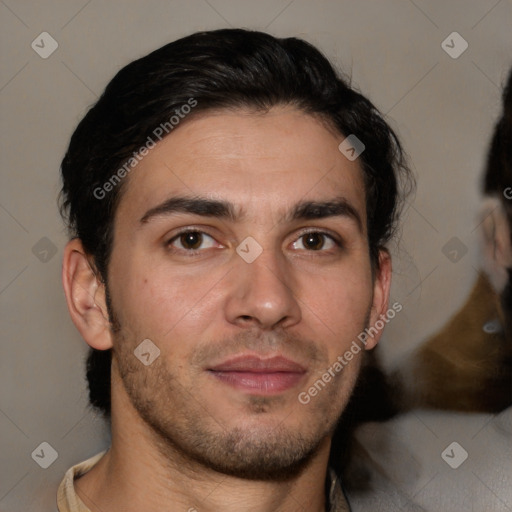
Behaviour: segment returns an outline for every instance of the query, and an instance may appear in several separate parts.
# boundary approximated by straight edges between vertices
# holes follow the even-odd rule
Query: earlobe
[[[379,263],[378,267],[375,271],[372,307],[369,320],[369,328],[373,327],[379,332],[372,337],[368,337],[365,347],[366,350],[370,350],[376,346],[382,334],[382,329],[377,328],[384,322],[380,317],[386,314],[388,310],[392,268],[391,256],[386,249],[379,250]]]
[[[74,323],[84,339],[91,347],[100,350],[106,350],[112,347],[112,340],[108,315],[105,299],[105,287],[90,264],[80,240],[75,238],[66,245],[64,252],[62,271],[62,280],[69,312]]]

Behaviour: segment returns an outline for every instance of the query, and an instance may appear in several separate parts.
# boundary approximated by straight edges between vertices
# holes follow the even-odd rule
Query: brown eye
[[[166,244],[173,249],[189,252],[198,251],[203,249],[207,249],[215,247],[215,240],[209,235],[200,231],[189,230],[178,234]]]
[[[181,244],[183,248],[188,249],[195,249],[199,248],[202,242],[203,238],[202,234],[198,232],[188,232],[180,235],[179,239]]]
[[[307,249],[314,250],[321,250],[324,245],[325,239],[324,241],[325,235],[318,233],[308,233],[302,236],[303,240],[303,244]]]
[[[326,233],[319,231],[310,231],[312,232],[303,233],[293,244],[293,248],[310,251],[320,251],[325,252],[337,248],[341,248],[341,243],[334,239],[334,237]]]

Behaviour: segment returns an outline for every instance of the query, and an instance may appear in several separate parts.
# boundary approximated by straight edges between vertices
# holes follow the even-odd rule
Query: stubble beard
[[[117,374],[133,407],[149,428],[150,433],[159,451],[174,469],[196,471],[200,468],[235,477],[252,480],[283,481],[295,478],[305,470],[325,442],[333,433],[354,386],[358,371],[347,380],[344,373],[339,377],[346,381],[326,388],[308,405],[300,405],[300,412],[307,411],[309,420],[302,429],[286,427],[286,413],[276,425],[260,425],[253,421],[250,427],[229,426],[220,418],[215,418],[215,411],[209,411],[208,404],[202,404],[194,389],[186,389],[167,366],[164,357],[159,357],[148,367],[141,364],[133,354],[136,343],[125,337],[123,328],[109,303],[112,326],[114,326],[113,373]],[[247,411],[253,417],[275,411],[282,397],[253,397],[248,400]]]

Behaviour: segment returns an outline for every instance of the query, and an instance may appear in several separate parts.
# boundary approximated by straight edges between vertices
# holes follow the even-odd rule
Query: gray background
[[[388,326],[384,341],[386,366],[392,365],[445,322],[461,304],[473,284],[479,264],[477,218],[480,202],[479,181],[492,128],[500,110],[501,87],[512,62],[512,4],[510,0],[434,1],[378,0],[347,1],[267,0],[255,2],[224,0],[162,1],[71,1],[1,0],[0,5],[1,62],[0,99],[2,113],[0,214],[1,248],[0,292],[2,335],[0,362],[0,511],[55,510],[55,491],[67,468],[107,447],[108,435],[99,419],[88,409],[83,364],[86,347],[69,319],[60,280],[61,259],[66,237],[56,206],[60,162],[74,127],[119,68],[134,59],[193,31],[233,26],[264,30],[278,36],[299,36],[319,46],[388,117],[401,136],[418,179],[418,190],[407,206],[402,236],[394,249],[396,274],[392,294],[405,308]],[[476,502],[493,504],[488,510],[512,510],[512,499],[484,481],[483,486],[468,478],[443,486],[443,472],[450,471],[439,454],[451,441],[459,439],[469,453],[486,455],[485,431],[492,432],[493,417],[419,414],[405,418],[399,427],[421,438],[422,456],[407,453],[421,466],[421,478],[403,483],[403,490],[429,508],[431,495],[452,492],[457,484],[459,496],[475,494],[468,504],[480,511]],[[58,452],[58,459],[47,469],[41,469],[30,455],[45,440]],[[43,60],[30,45],[45,30],[58,42],[57,51]],[[440,45],[454,31],[460,33],[470,46],[456,59],[451,58]],[[458,262],[451,262],[441,250],[455,236],[469,250]],[[478,463],[470,471],[478,475]]]

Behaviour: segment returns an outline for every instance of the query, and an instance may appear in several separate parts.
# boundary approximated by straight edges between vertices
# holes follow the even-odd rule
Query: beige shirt
[[[66,473],[58,489],[57,498],[57,503],[59,512],[91,512],[80,499],[75,491],[74,484],[74,480],[88,471],[97,463],[106,452],[106,450],[70,468]],[[328,512],[349,512],[350,510],[339,481],[333,470],[329,469],[330,486]]]
[[[92,512],[85,505],[78,496],[75,491],[74,484],[74,480],[81,476],[91,469],[102,457],[107,452],[104,451],[68,469],[58,489],[57,496],[57,504],[59,512]]]

